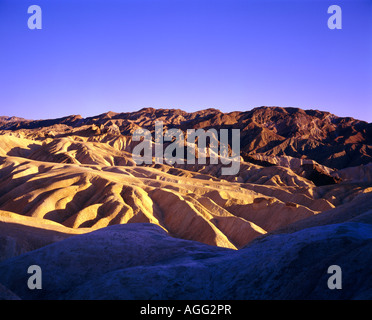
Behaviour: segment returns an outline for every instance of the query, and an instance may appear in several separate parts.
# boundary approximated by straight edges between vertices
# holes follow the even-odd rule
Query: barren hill
[[[366,164],[371,160],[371,124],[350,118],[339,118],[326,112],[290,108],[262,107],[245,112],[233,112],[225,114],[214,108],[188,114],[183,111],[146,108],[133,113],[119,113],[109,112],[93,117],[70,116],[58,119],[36,121],[3,117],[0,123],[0,212],[12,213],[16,220],[23,216],[52,221],[68,228],[81,228],[96,229],[115,224],[146,222],[157,224],[174,236],[229,248],[240,248],[259,236],[341,205],[368,191],[370,179],[361,184],[359,180],[353,181],[341,168]],[[241,161],[239,173],[233,176],[221,176],[221,164],[170,165],[160,164],[137,166],[130,155],[136,142],[132,141],[132,134],[136,128],[145,128],[153,132],[155,121],[163,121],[165,128],[194,129],[241,129]]]
[[[91,272],[83,275],[78,267],[64,283],[49,279],[53,291],[44,293],[38,298],[148,298],[151,291],[159,298],[195,298],[191,290],[198,290],[198,297],[228,298],[223,292],[238,298],[271,298],[264,286],[250,284],[242,289],[238,279],[263,279],[274,266],[283,271],[294,263],[303,265],[302,252],[309,258],[309,248],[318,247],[322,249],[310,259],[319,272],[330,260],[323,253],[334,243],[337,252],[358,261],[369,246],[371,235],[370,220],[372,181],[372,140],[371,124],[350,118],[340,118],[326,112],[293,108],[261,107],[250,111],[225,113],[212,109],[189,113],[179,110],[148,108],[129,113],[108,112],[94,117],[69,116],[50,120],[29,120],[13,117],[0,117],[0,262],[0,296],[11,298],[36,298],[20,288],[16,272],[35,257],[45,265],[46,274],[53,274],[65,261],[77,259],[85,271],[93,251],[102,276],[94,280]],[[163,121],[164,129],[240,129],[240,171],[234,175],[221,174],[223,163],[213,164],[208,160],[206,164],[158,164],[136,165],[131,153],[138,142],[132,140],[132,133],[140,127],[154,133],[154,121]],[[301,274],[294,283],[287,285],[289,277],[276,275],[279,281],[267,284],[278,291],[278,297],[331,297],[321,290],[312,292],[312,284],[305,288],[302,295],[295,295],[290,288],[315,275],[313,269],[295,269]],[[190,263],[194,266],[184,275],[186,291],[172,289],[171,284]],[[350,297],[368,297],[368,282],[360,290],[348,291]],[[105,288],[106,295],[96,295],[89,289],[91,284]],[[121,253],[123,243],[128,247],[129,260],[116,259]],[[118,278],[128,284],[125,290],[121,286],[106,287]],[[134,289],[133,279],[141,279],[142,294]],[[219,280],[230,266],[234,271],[229,279]],[[171,286],[163,292],[152,291],[162,285],[165,280]],[[163,267],[172,272],[157,283]],[[347,248],[354,248],[360,256],[352,258]],[[81,256],[75,258],[70,248],[79,248]],[[48,263],[53,252],[59,257],[54,263]],[[260,274],[252,260],[263,268]],[[200,278],[191,279],[191,274],[200,274]],[[137,249],[147,254],[138,256]],[[267,255],[273,258],[267,263]]]
[[[341,118],[329,113],[316,110],[304,110],[297,108],[261,107],[250,111],[225,113],[215,109],[208,109],[196,112],[190,113],[177,109],[161,109],[145,108],[136,112],[124,113],[108,112],[94,117],[82,118],[79,114],[51,120],[32,120],[16,119],[0,121],[0,130],[5,133],[10,131],[14,134],[39,140],[51,136],[57,138],[73,136],[88,137],[95,141],[104,141],[122,150],[130,151],[130,138],[135,129],[142,127],[153,132],[155,121],[162,121],[166,129],[170,128],[191,129],[241,129],[241,147],[242,155],[260,159],[261,156],[266,158],[288,156],[303,159],[313,160],[327,167],[339,169],[371,162],[372,154],[372,124],[351,118]]]

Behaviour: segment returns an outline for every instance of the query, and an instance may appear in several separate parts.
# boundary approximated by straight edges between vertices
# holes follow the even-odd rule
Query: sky
[[[349,116],[372,123],[372,0],[294,0],[290,1],[270,0],[31,0],[0,0],[0,115],[23,117],[27,119],[47,119],[79,114],[84,117],[96,115],[109,111],[120,112],[135,111],[145,107],[181,109],[190,112],[214,107],[224,112],[249,110],[261,106],[295,107],[328,111],[339,116]],[[330,16],[327,9],[331,5],[338,5],[342,11],[342,29],[329,29],[327,22]],[[27,23],[32,14],[27,12],[30,5],[39,5],[42,11],[42,29],[29,29]]]

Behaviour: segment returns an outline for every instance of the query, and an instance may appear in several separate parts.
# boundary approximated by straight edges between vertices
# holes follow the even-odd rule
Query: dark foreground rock
[[[8,289],[1,284],[0,285],[0,300],[20,300],[20,298]]]
[[[370,276],[372,269],[372,225],[368,223],[354,222],[339,223],[308,228],[289,234],[277,234],[258,239],[242,250],[234,250],[205,245],[197,242],[173,238],[156,225],[148,224],[137,224],[115,225],[86,234],[73,236],[61,241],[4,261],[0,265],[0,282],[22,299],[368,299],[372,298],[372,280]],[[29,265],[39,265],[42,270],[42,290],[29,290],[26,282],[30,276],[27,272]],[[330,265],[339,265],[342,270],[342,290],[330,290],[326,284],[330,276],[327,272]]]

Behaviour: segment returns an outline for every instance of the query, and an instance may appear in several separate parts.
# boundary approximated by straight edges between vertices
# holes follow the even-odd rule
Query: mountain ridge
[[[0,121],[0,133],[13,132],[35,137],[35,129],[46,134],[51,131],[60,136],[78,135],[77,130],[81,129],[81,135],[95,136],[109,132],[114,127],[117,132],[128,140],[136,129],[141,128],[147,129],[153,132],[155,121],[163,121],[164,129],[177,128],[185,131],[189,129],[240,129],[241,139],[241,154],[250,157],[260,155],[267,157],[288,156],[303,159],[311,159],[322,165],[336,169],[341,169],[351,166],[356,166],[372,162],[372,124],[349,117],[338,117],[328,112],[316,110],[303,110],[299,108],[259,107],[248,111],[237,111],[225,113],[213,108],[188,113],[179,109],[164,109],[144,108],[138,111],[118,113],[110,111],[96,116],[83,118],[79,115],[72,115],[56,119],[42,120],[28,120]]]
[[[258,237],[350,202],[371,189],[371,152],[369,123],[349,118],[339,118],[327,112],[302,110],[297,108],[264,107],[244,112],[223,113],[215,108],[190,113],[180,110],[146,108],[132,113],[109,112],[86,118],[76,115],[49,120],[10,122],[0,126],[0,216],[6,215],[21,223],[27,223],[20,217],[29,217],[38,221],[48,220],[58,224],[63,228],[94,230],[117,224],[138,223],[154,223],[175,237],[202,242],[206,244],[234,249],[239,249]],[[138,128],[146,128],[153,134],[155,121],[162,121],[165,129],[178,128],[184,131],[188,129],[240,129],[241,154],[240,169],[236,175],[222,175],[223,164],[202,163],[169,165],[165,163],[137,165],[132,158],[132,151],[138,142],[132,140],[132,134]],[[12,244],[5,234],[3,240],[6,248]],[[333,160],[339,167],[331,166]]]

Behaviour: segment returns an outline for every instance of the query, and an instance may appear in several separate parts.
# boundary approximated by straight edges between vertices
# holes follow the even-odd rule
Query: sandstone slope
[[[287,108],[264,108],[243,112],[224,114],[213,108],[189,114],[180,110],[156,110],[150,108],[131,113],[117,113],[109,112],[95,117],[85,118],[74,116],[57,119],[36,121],[2,117],[0,126],[0,210],[12,213],[19,225],[21,216],[32,218],[45,229],[44,222],[52,221],[66,228],[65,234],[74,234],[76,229],[93,230],[116,224],[146,222],[158,225],[173,236],[228,248],[239,249],[257,237],[349,202],[361,194],[370,192],[371,183],[369,165],[339,170],[322,165],[319,157],[309,158],[307,154],[319,155],[319,145],[329,152],[338,147],[341,137],[353,144],[355,150],[366,150],[364,154],[344,164],[368,162],[370,124],[349,118],[340,118],[325,112]],[[136,128],[142,127],[154,132],[154,121],[163,121],[166,128],[195,129],[241,128],[242,160],[239,173],[233,176],[221,176],[221,164],[170,165],[162,164],[136,166],[131,155],[134,145],[131,135]],[[21,250],[7,249],[6,256],[25,251],[25,246],[20,245]],[[13,246],[12,241],[3,239],[8,246]],[[279,145],[284,144],[292,148],[282,149]],[[3,237],[13,237],[6,230]],[[355,135],[361,138],[354,141],[351,137]]]
[[[226,114],[212,108],[188,114],[181,110],[145,109],[130,113],[107,113],[93,117],[70,116],[52,120],[28,120],[12,117],[0,117],[0,297],[32,299],[324,299],[371,298],[370,267],[372,194],[371,157],[371,124],[350,118],[340,118],[326,112],[293,108],[263,107],[244,112],[233,112]],[[241,160],[239,173],[232,176],[221,175],[222,164],[160,164],[136,165],[132,158],[132,150],[138,142],[131,140],[134,130],[141,127],[154,132],[154,121],[163,121],[165,129],[241,129]],[[25,286],[28,275],[24,273],[29,264],[39,264],[43,269],[45,291],[30,291]],[[327,287],[327,266],[338,263],[345,271],[345,290],[331,292]]]
[[[111,226],[85,234],[75,236],[7,260],[0,263],[0,284],[23,299],[139,299],[143,300],[162,299],[336,299],[372,299],[371,262],[372,236],[371,213],[367,222],[345,222],[301,229],[293,233],[274,234],[254,241],[246,247],[238,251],[205,245],[198,242],[173,238],[159,227],[152,224],[128,224]],[[43,290],[28,290],[25,284],[29,275],[24,272],[29,265],[37,263],[43,270]],[[330,275],[327,271],[330,265],[339,265],[342,269],[342,290],[330,290],[326,284]]]

